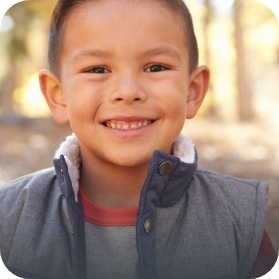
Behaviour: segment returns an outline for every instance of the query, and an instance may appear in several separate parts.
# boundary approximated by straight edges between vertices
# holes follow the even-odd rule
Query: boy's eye
[[[157,72],[164,71],[168,69],[166,66],[161,65],[157,64],[159,65],[153,65],[147,68],[146,71],[149,72]]]
[[[109,72],[106,68],[99,66],[97,67],[92,67],[86,70],[85,69],[85,73],[89,73],[100,74],[110,73]]]

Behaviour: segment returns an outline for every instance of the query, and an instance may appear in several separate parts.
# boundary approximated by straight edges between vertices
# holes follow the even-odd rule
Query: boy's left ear
[[[189,84],[187,100],[187,110],[186,119],[190,119],[194,117],[198,111],[202,103],[207,92],[209,86],[210,74],[209,68],[206,66],[200,66],[193,71],[190,77]]]

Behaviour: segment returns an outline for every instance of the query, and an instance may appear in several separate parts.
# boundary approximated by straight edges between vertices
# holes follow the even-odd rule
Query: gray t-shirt
[[[138,258],[136,246],[136,230],[135,226],[125,226],[121,227],[113,226],[99,226],[86,221],[85,224],[86,251],[87,257],[87,279],[111,279],[128,279],[139,278],[139,271]]]

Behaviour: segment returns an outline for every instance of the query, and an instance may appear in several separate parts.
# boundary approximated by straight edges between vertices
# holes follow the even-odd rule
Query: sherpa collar
[[[68,172],[71,180],[75,196],[75,200],[78,201],[79,177],[80,173],[79,169],[81,160],[80,158],[80,154],[79,141],[74,133],[67,137],[61,144],[55,153],[54,159],[59,159],[62,154],[65,159],[68,168]],[[174,156],[179,157],[181,161],[185,163],[190,164],[194,163],[195,159],[195,150],[194,146],[192,142],[189,138],[182,134],[180,134],[176,139],[173,144],[172,153]]]

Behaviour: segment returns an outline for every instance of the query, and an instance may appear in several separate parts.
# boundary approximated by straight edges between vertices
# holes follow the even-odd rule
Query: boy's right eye
[[[98,66],[96,67],[92,67],[85,70],[84,72],[87,73],[102,74],[109,73],[109,69],[108,71],[105,67]]]

